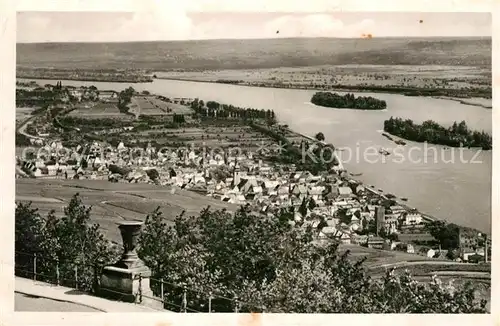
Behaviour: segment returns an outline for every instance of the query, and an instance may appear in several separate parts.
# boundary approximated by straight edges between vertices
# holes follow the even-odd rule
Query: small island
[[[326,92],[317,92],[311,97],[311,102],[316,105],[335,108],[343,108],[365,110],[381,110],[386,109],[387,105],[385,101],[370,97],[361,96],[356,98],[353,93],[348,93],[344,95],[340,95],[336,93]]]
[[[464,121],[457,123],[455,121],[451,127],[446,128],[431,120],[424,121],[421,125],[415,124],[412,120],[408,119],[404,120],[400,118],[392,118],[384,121],[384,131],[393,135],[413,141],[420,142],[427,142],[432,144],[443,145],[453,147],[479,147],[484,150],[488,150],[492,149],[492,136],[482,131],[473,131],[469,129]]]

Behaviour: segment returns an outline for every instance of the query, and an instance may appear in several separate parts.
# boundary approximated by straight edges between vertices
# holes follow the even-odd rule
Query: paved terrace
[[[15,277],[15,311],[50,311],[73,312],[171,312],[167,310],[158,310],[143,305],[114,301],[94,296],[84,292],[69,288],[23,278]]]

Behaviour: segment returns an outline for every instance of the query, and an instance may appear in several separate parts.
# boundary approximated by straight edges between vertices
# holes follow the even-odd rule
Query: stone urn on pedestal
[[[124,251],[120,260],[116,263],[112,265],[104,267],[101,277],[100,294],[111,299],[116,299],[121,301],[134,302],[139,303],[140,297],[139,293],[152,297],[152,292],[150,288],[150,282],[151,271],[138,256],[136,252],[136,248],[141,229],[143,222],[139,221],[126,221],[119,224],[119,227],[123,241]]]

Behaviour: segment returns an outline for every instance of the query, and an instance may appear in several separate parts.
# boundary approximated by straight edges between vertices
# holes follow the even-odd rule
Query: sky
[[[373,37],[431,37],[436,36],[461,37],[491,36],[491,13],[437,12],[420,13],[416,12],[325,12],[291,13],[253,12],[197,12],[181,7],[172,6],[163,10],[145,10],[134,12],[35,12],[17,12],[17,43],[48,42],[113,42],[179,40],[277,38],[290,37],[342,37],[355,38],[369,35]]]

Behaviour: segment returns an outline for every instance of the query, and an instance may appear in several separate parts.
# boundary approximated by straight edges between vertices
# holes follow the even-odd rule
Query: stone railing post
[[[155,305],[153,300],[146,300],[145,296],[153,299],[153,294],[150,287],[150,283],[151,271],[138,256],[136,250],[138,240],[143,222],[139,221],[126,221],[119,224],[119,228],[122,236],[124,251],[120,260],[113,265],[104,267],[101,275],[100,290],[100,294],[109,298],[130,302],[145,303],[149,305]]]

